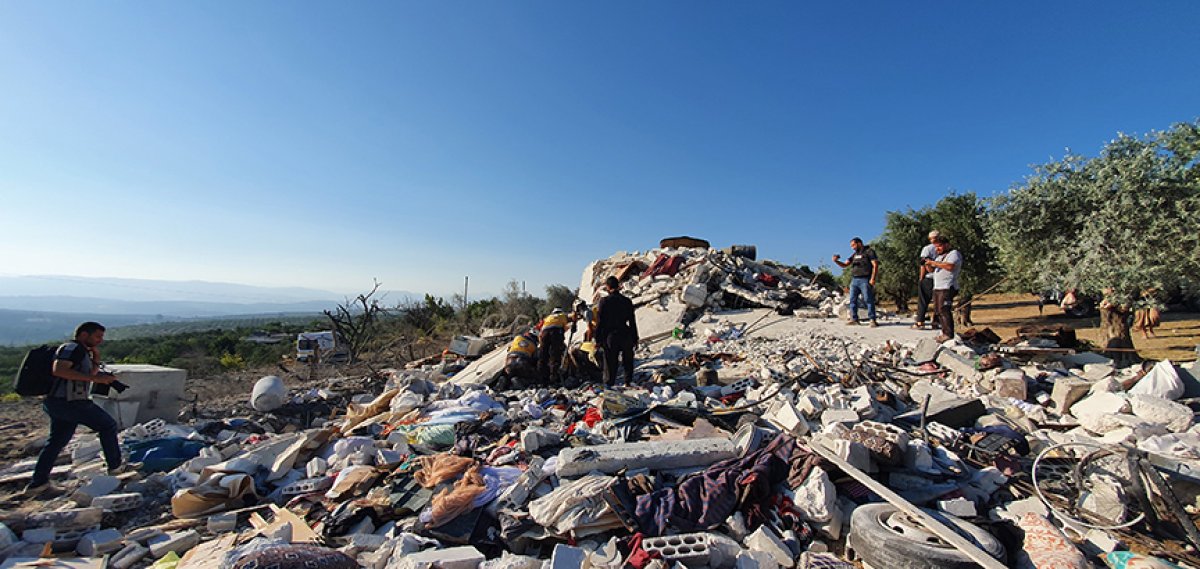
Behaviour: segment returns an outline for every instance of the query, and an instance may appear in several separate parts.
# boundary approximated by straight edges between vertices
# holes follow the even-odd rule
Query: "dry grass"
[[[972,318],[977,328],[989,327],[1001,337],[1006,338],[1013,336],[1018,327],[1030,324],[1065,324],[1074,328],[1079,338],[1099,342],[1099,318],[1069,318],[1055,305],[1045,305],[1043,314],[1039,314],[1036,298],[1031,295],[1001,294],[984,295],[975,302]],[[1143,358],[1158,360],[1189,361],[1196,359],[1196,347],[1200,342],[1200,313],[1180,312],[1163,312],[1162,325],[1156,329],[1156,338],[1144,339],[1138,331],[1134,330],[1134,344]]]

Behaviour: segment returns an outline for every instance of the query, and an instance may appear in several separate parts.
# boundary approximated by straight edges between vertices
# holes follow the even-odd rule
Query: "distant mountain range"
[[[0,344],[20,345],[64,338],[79,322],[97,320],[111,327],[189,319],[274,314],[317,314],[344,301],[344,296],[328,291],[295,287],[260,287],[240,284],[197,281],[171,281],[46,275],[42,276],[0,276]],[[390,291],[382,299],[390,306],[419,295],[405,291]]]

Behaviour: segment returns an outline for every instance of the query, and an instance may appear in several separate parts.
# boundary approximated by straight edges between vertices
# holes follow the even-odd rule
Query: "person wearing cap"
[[[512,387],[519,388],[527,388],[536,382],[538,373],[537,359],[538,347],[538,334],[531,330],[515,336],[509,346],[502,375],[506,377],[507,381],[501,389]]]
[[[850,318],[847,323],[852,325],[859,324],[858,309],[860,302],[866,305],[871,328],[877,326],[874,288],[878,271],[878,262],[875,252],[869,247],[864,244],[861,238],[855,236],[851,241],[851,246],[854,251],[849,261],[843,262],[838,254],[833,255],[832,260],[840,267],[850,269],[851,281],[849,293],[850,297]]]
[[[556,308],[540,322],[537,363],[539,374],[544,382],[560,383],[562,379],[559,374],[565,348],[565,329],[570,320],[562,309]]]
[[[933,282],[933,271],[925,264],[925,260],[934,260],[938,257],[936,243],[942,234],[936,229],[929,232],[928,239],[929,243],[923,247],[919,255],[920,263],[918,286],[918,296],[915,319],[913,329],[924,329],[928,306],[932,300],[934,287]],[[937,319],[935,315],[934,319],[935,323]]]

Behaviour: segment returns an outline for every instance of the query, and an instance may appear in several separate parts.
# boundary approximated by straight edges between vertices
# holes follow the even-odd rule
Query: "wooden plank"
[[[1007,569],[1004,565],[972,543],[921,509],[906,500],[885,486],[819,444],[810,444],[808,448],[866,486],[894,506],[911,516],[940,538],[966,555],[985,569]]]

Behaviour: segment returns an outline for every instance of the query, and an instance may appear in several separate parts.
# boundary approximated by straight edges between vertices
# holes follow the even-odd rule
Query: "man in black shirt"
[[[840,267],[844,268],[849,267],[852,278],[850,288],[850,317],[848,324],[859,324],[858,318],[859,296],[861,295],[866,306],[871,327],[877,327],[874,288],[878,271],[878,261],[874,251],[867,247],[859,237],[851,239],[851,245],[854,252],[848,262],[841,261],[840,255],[833,255],[833,261]]]
[[[86,322],[77,327],[74,341],[65,343],[58,348],[52,370],[54,382],[42,405],[51,421],[49,440],[41,451],[31,480],[26,489],[27,494],[37,494],[50,487],[49,480],[52,468],[58,456],[71,440],[78,425],[86,425],[98,434],[110,474],[118,474],[125,471],[118,443],[118,423],[91,400],[91,388],[93,384],[114,385],[114,375],[99,371],[99,344],[104,341],[105,327],[96,322]]]
[[[620,283],[613,275],[606,279],[605,285],[608,295],[599,301],[596,308],[597,322],[594,337],[595,342],[604,348],[604,382],[610,385],[615,381],[618,356],[620,356],[625,372],[625,381],[632,384],[634,368],[633,353],[639,339],[632,301],[620,293]]]

